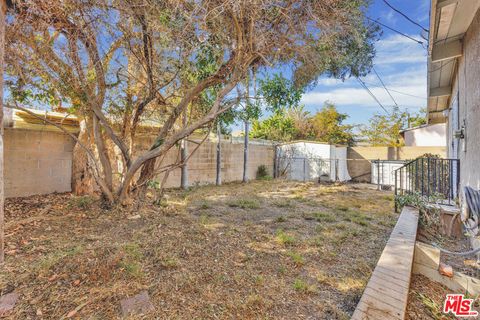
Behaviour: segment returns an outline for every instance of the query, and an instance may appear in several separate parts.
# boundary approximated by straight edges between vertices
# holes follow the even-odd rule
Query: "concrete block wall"
[[[72,155],[74,144],[73,140],[65,134],[47,131],[37,131],[5,128],[4,144],[5,182],[5,197],[27,196],[35,194],[46,194],[56,192],[66,192],[71,191]]]
[[[38,194],[47,194],[55,192],[71,192],[72,160],[74,140],[69,136],[59,132],[5,128],[4,146],[5,176],[5,197],[20,197]],[[189,185],[198,184],[215,183],[216,175],[216,143],[207,141],[193,154],[188,163],[189,179]],[[222,143],[222,182],[238,181],[242,179],[243,169],[243,144],[233,143],[226,141]],[[273,166],[274,150],[272,146],[260,145],[250,145],[248,173],[250,179],[254,179],[259,165],[266,165],[270,175],[273,175]],[[166,187],[180,187],[180,168],[172,171],[166,183]],[[178,153],[178,148],[173,148],[165,157],[164,165],[175,161]],[[138,151],[147,149],[151,144],[150,139],[140,139],[136,145]],[[190,153],[196,147],[195,143],[189,142],[188,147]],[[162,178],[161,174],[158,179]]]
[[[425,154],[428,153],[438,155],[441,157],[446,157],[446,147],[418,147],[414,146],[402,147],[371,147],[368,146],[364,147],[349,147],[347,150],[347,164],[349,173],[354,181],[363,182],[371,182],[371,161],[376,160],[410,160]]]
[[[216,177],[216,143],[212,142],[205,142],[193,155],[189,160],[188,165],[188,179],[189,185],[215,183]],[[222,143],[222,159],[221,168],[222,182],[242,181],[243,173],[243,144],[231,143],[226,141]],[[249,159],[247,173],[249,179],[255,179],[257,170],[260,165],[265,165],[270,175],[273,175],[273,170],[274,148],[270,146],[251,144],[249,147]],[[170,173],[166,183],[167,187],[180,187],[181,169],[175,169]],[[178,149],[173,148],[167,155],[162,166],[174,162],[178,155]],[[188,142],[188,152],[192,152],[196,146],[196,143]],[[159,175],[158,180],[162,181],[163,175]]]
[[[29,130],[5,128],[5,152],[4,156],[5,166],[5,191],[6,197],[15,197],[71,191],[72,154],[75,141],[68,136],[58,132]],[[376,159],[389,160],[401,160],[412,159],[426,153],[438,154],[444,158],[446,154],[445,147],[403,147],[399,148],[377,147],[353,147],[347,149],[347,163],[350,176],[357,181],[370,182],[371,161]],[[215,183],[216,173],[216,143],[207,141],[193,154],[188,163],[188,185]],[[242,181],[243,167],[243,144],[224,141],[222,145],[222,182]],[[274,146],[250,144],[249,149],[249,156],[248,175],[249,179],[255,179],[257,170],[260,165],[265,165],[270,175],[273,175],[274,151]],[[166,183],[166,187],[179,187],[181,170],[177,169],[170,173]],[[178,156],[178,148],[172,148],[166,156],[162,166],[174,162]],[[142,138],[136,145],[139,151],[148,148],[151,141]],[[196,144],[189,141],[188,146],[189,152],[194,151]],[[158,180],[161,181],[163,175],[159,175]]]

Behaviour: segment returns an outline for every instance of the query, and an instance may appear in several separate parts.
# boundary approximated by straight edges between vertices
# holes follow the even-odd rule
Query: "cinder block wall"
[[[347,149],[347,162],[349,174],[354,181],[363,182],[371,182],[371,161],[376,160],[409,160],[418,157],[427,153],[438,155],[441,157],[446,157],[446,147],[418,147],[414,146],[398,147],[351,147]]]
[[[20,197],[38,194],[46,194],[56,192],[71,192],[72,158],[74,143],[72,138],[60,132],[42,131],[5,128],[4,146],[5,176],[5,197]],[[210,142],[205,142],[188,161],[189,173],[189,185],[198,184],[215,183],[216,173],[216,143]],[[227,141],[222,143],[222,181],[227,182],[242,180],[243,171],[243,144],[233,144]],[[272,146],[258,145],[250,145],[248,172],[250,179],[255,179],[256,172],[259,166],[263,164],[268,168],[269,174],[273,176],[273,164],[274,150]],[[180,169],[176,169],[170,174],[166,184],[167,187],[180,187]],[[172,163],[177,158],[178,148],[173,148],[167,155],[164,163]],[[147,149],[150,145],[146,138],[137,143],[138,150]],[[189,152],[193,151],[196,145],[195,143],[188,143]]]
[[[4,142],[5,152],[4,156],[5,166],[5,191],[6,197],[15,197],[71,191],[72,152],[74,145],[73,139],[63,133],[6,128]],[[387,160],[401,160],[412,159],[426,153],[437,154],[445,158],[445,147],[403,147],[399,148],[379,147],[354,147],[347,150],[347,159],[349,175],[357,181],[370,182],[371,161],[376,159]],[[216,173],[216,142],[205,142],[188,161],[188,179],[189,185],[215,183]],[[222,145],[222,182],[241,181],[243,172],[243,144],[224,141]],[[265,165],[270,175],[273,175],[274,150],[272,146],[250,144],[249,149],[248,177],[255,180],[257,170],[260,165]],[[176,169],[170,173],[166,183],[166,187],[180,187],[180,169]],[[178,148],[173,148],[165,157],[163,165],[174,162],[178,155]],[[150,141],[143,139],[137,143],[138,150],[147,149],[150,145]],[[189,152],[194,150],[196,144],[189,141],[188,146]],[[163,179],[161,174],[157,180]]]
[[[193,155],[189,160],[188,165],[188,185],[215,183],[216,179],[216,143],[212,142],[205,142]],[[221,174],[222,178],[222,182],[242,181],[243,173],[243,159],[244,153],[243,148],[243,144],[233,143],[226,141],[221,144],[222,151]],[[271,146],[249,144],[249,159],[247,173],[250,180],[255,179],[257,170],[260,165],[266,165],[269,175],[273,176],[274,148]],[[166,182],[166,187],[180,187],[181,169],[179,168],[170,172],[169,176]],[[178,148],[172,148],[166,156],[162,166],[175,162],[178,156]],[[196,143],[188,142],[187,146],[189,154],[196,147]],[[163,173],[157,177],[157,181],[162,181]]]
[[[46,194],[56,192],[66,192],[71,191],[72,155],[74,144],[73,140],[65,134],[47,131],[39,131],[5,128],[4,144],[5,180],[5,196],[10,197],[27,196],[35,194]]]

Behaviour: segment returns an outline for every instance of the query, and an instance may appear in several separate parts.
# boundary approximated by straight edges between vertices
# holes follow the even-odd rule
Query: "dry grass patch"
[[[367,185],[324,185],[273,180],[251,182],[246,184],[232,183],[220,187],[210,186],[195,187],[187,191],[169,189],[161,205],[152,205],[139,210],[104,211],[96,198],[79,198],[66,194],[60,194],[7,200],[6,207],[6,263],[0,275],[0,294],[16,291],[22,296],[10,319],[34,319],[40,314],[46,319],[64,318],[73,309],[79,319],[119,319],[119,300],[147,290],[156,309],[148,318],[203,319],[247,318],[254,319],[290,319],[311,318],[344,319],[351,315],[396,220],[390,193],[375,190]]]

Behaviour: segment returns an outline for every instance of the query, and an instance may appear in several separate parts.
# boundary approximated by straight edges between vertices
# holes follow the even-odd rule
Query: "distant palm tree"
[[[286,116],[291,118],[294,121],[297,133],[296,139],[305,139],[312,138],[312,125],[310,120],[311,116],[310,112],[306,110],[304,105],[299,105],[294,107],[287,110]]]

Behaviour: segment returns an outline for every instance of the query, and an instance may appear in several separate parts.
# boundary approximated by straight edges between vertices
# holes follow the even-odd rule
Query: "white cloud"
[[[425,63],[427,58],[427,51],[419,44],[401,35],[393,35],[377,42],[376,47],[377,52],[374,63],[378,65],[388,64],[407,63],[411,64],[414,63]],[[420,37],[416,35],[408,35],[413,38],[422,41]]]
[[[308,106],[322,106],[325,101],[330,101],[340,106],[352,106],[369,107],[379,109],[378,105],[368,92],[351,80],[328,91],[314,91],[305,93],[302,98],[302,103]],[[391,75],[383,79],[395,100],[401,107],[417,108],[426,106],[426,72],[411,72],[413,73],[403,72],[397,76]],[[392,106],[394,103],[386,91],[379,83],[378,79],[374,80],[369,78],[364,80],[371,91],[384,106]],[[392,81],[386,80],[392,78]]]
[[[426,61],[426,51],[418,44],[400,35],[392,35],[376,43],[377,54],[374,62],[375,68],[398,104],[403,107],[418,108],[426,105],[426,84],[427,80]],[[340,106],[358,106],[379,109],[378,105],[365,89],[360,86],[354,78],[344,82],[335,79],[321,78],[315,91],[305,93],[302,98],[302,102],[308,106],[315,106],[320,107],[326,101],[330,101]],[[363,78],[372,92],[384,106],[392,106],[394,103],[379,81],[374,72]]]
[[[381,13],[381,17],[389,24],[391,25],[395,25],[397,21],[397,19],[395,13],[391,8],[390,10],[389,10],[385,12],[385,11]]]

